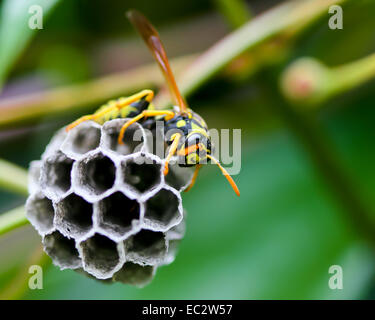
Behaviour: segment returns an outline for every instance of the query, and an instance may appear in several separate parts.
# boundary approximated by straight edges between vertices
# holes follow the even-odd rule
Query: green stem
[[[15,165],[4,160],[0,159],[0,188],[4,189],[24,195],[28,194],[27,182],[28,178],[27,175],[27,171],[22,168]]]
[[[17,122],[24,121],[61,112],[81,110],[94,104],[98,104],[117,96],[129,93],[149,87],[156,87],[164,83],[158,68],[154,63],[149,65],[139,67],[123,72],[103,77],[89,82],[32,94],[14,98],[4,99],[0,102],[0,128],[11,125]],[[177,72],[190,63],[195,56],[192,55],[172,60],[172,65]]]
[[[0,215],[0,235],[2,235],[12,230],[25,225],[29,223],[25,215],[25,210],[24,206],[20,206],[6,213]]]
[[[214,0],[215,5],[221,13],[226,19],[228,23],[233,30],[241,26],[250,20],[252,16],[250,9],[244,0]]]
[[[363,58],[348,64],[338,67],[331,69],[333,82],[337,84],[329,89],[331,90],[327,95],[327,97],[340,93],[358,86],[371,79],[375,77],[375,53],[374,53]]]
[[[250,49],[253,49],[276,36],[286,33],[296,35],[298,32],[303,30],[323,14],[328,12],[329,5],[344,3],[347,0],[307,0],[303,1],[290,1],[283,3],[256,17],[244,25],[221,40],[203,54],[181,74],[178,81],[181,92],[186,96],[190,95],[227,66],[232,61]],[[160,105],[165,104],[169,101],[168,93],[163,92],[159,95],[157,100]]]
[[[294,104],[299,105],[305,109],[307,105],[311,108],[317,108],[329,99],[339,94],[352,89],[375,77],[375,54],[371,54],[367,56],[350,63],[336,67],[330,68],[313,58],[300,58],[287,67],[281,78],[281,87],[285,96]]]

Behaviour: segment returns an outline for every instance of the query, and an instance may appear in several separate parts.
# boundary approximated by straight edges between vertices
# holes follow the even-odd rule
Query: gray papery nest
[[[125,145],[118,144],[117,139],[120,128],[129,119],[117,119],[106,122],[103,126],[88,120],[66,133],[64,128],[58,131],[50,142],[40,160],[31,162],[29,173],[29,197],[26,204],[26,214],[28,219],[42,237],[44,250],[61,269],[74,269],[85,274],[107,282],[116,281],[141,286],[150,282],[155,274],[157,267],[173,262],[177,251],[177,247],[184,234],[185,225],[183,208],[180,193],[189,185],[193,173],[191,169],[179,167],[176,163],[171,163],[169,175],[163,176],[164,159],[154,154],[157,133],[148,134],[138,122],[129,127],[124,138]]]

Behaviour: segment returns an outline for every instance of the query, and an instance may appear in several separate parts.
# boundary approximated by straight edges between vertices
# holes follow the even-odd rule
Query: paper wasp
[[[178,129],[179,130],[168,138],[166,134],[167,143],[170,147],[165,162],[164,175],[168,174],[168,166],[172,157],[176,154],[181,161],[177,161],[180,166],[195,166],[195,170],[191,184],[186,191],[192,187],[196,179],[202,164],[208,161],[212,161],[219,167],[237,195],[239,196],[240,192],[232,178],[216,159],[211,155],[212,151],[211,139],[205,121],[196,113],[191,110],[182,96],[179,90],[174,77],[164,48],[157,31],[147,19],[144,15],[136,11],[132,10],[127,13],[128,18],[140,34],[151,51],[161,70],[167,82],[173,101],[176,105],[171,109],[158,110],[152,103],[154,95],[153,90],[144,90],[132,96],[111,101],[99,108],[94,114],[84,116],[67,126],[66,131],[70,130],[82,122],[88,120],[92,120],[100,124],[102,124],[112,119],[121,118],[132,118],[124,124],[120,131],[118,138],[118,143],[122,144],[125,131],[131,124],[139,121],[143,121],[147,118],[152,117],[156,120],[164,121],[165,125],[165,132]]]

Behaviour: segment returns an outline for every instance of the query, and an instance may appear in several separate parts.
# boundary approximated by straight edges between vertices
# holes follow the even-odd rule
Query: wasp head
[[[179,157],[179,162],[178,162],[180,166],[188,167],[207,162],[207,154],[211,154],[211,148],[212,148],[210,136],[202,132],[193,131],[185,137],[184,141],[181,146],[177,153]]]

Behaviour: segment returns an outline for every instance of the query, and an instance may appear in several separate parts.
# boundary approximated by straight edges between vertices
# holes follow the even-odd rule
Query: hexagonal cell
[[[133,158],[125,160],[121,163],[122,178],[125,183],[129,185],[136,190],[141,193],[152,190],[160,184],[162,177],[162,164],[155,159],[142,155],[135,159]]]
[[[125,132],[123,140],[123,144],[118,144],[118,136],[121,129],[124,123],[130,119],[117,119],[109,121],[103,124],[102,131],[102,137],[101,146],[106,149],[121,155],[128,155],[141,150],[144,146],[144,142],[146,138],[143,128],[137,123],[132,124]]]
[[[93,275],[87,272],[82,268],[77,268],[79,269],[75,269],[76,272],[85,276],[98,282],[105,284],[112,284],[114,282],[113,278],[99,279],[97,278]]]
[[[164,265],[166,265],[172,263],[175,259],[178,251],[178,247],[181,240],[184,236],[186,227],[185,219],[186,215],[186,212],[184,212],[184,219],[177,225],[168,230],[165,235],[168,242],[168,251],[166,256],[162,263]]]
[[[67,136],[64,142],[61,147],[61,150],[65,153],[74,158],[78,158],[79,156],[97,148],[100,143],[101,134],[100,125],[92,121],[84,121],[79,125],[69,131]]]
[[[74,269],[82,266],[78,251],[75,246],[75,240],[64,237],[60,232],[56,231],[52,233],[45,236],[43,240],[44,249],[46,252],[52,259],[54,263],[63,269],[68,268]]]
[[[145,211],[144,220],[147,225],[151,228],[156,230],[165,231],[172,226],[180,222],[182,218],[182,214],[180,210],[181,199],[177,194],[168,189],[164,188],[148,199],[145,205]]]
[[[155,265],[162,261],[165,257],[168,249],[168,246],[166,241],[165,236],[162,232],[157,232],[149,230],[143,229],[136,234],[132,236],[124,242],[125,246],[126,254],[127,258],[131,261],[143,265]]]
[[[41,157],[43,160],[53,154],[59,151],[62,144],[67,135],[67,134],[64,128],[62,128],[56,132],[51,139]]]
[[[73,193],[68,196],[56,204],[56,215],[55,219],[56,227],[64,234],[68,235],[69,237],[73,237],[77,238],[82,236],[89,232],[92,227],[93,223],[92,218],[93,211],[93,207],[91,203],[89,203],[79,196]]]
[[[52,231],[53,227],[54,214],[54,210],[53,205],[51,200],[40,194],[35,194],[37,195],[32,196],[27,200],[26,207],[26,216],[39,233],[42,234]]]
[[[115,242],[104,236],[99,234],[95,234],[95,235],[81,243],[79,245],[81,249],[84,269],[86,271],[98,278],[103,279],[111,277],[113,273],[120,269],[122,265],[124,260],[124,256],[123,249],[122,245]]]
[[[166,255],[164,260],[162,261],[162,265],[167,265],[172,263],[175,259],[178,251],[178,247],[180,243],[181,240],[169,240],[168,243],[168,251]]]
[[[67,157],[60,152],[59,152],[47,158],[43,164],[41,170],[41,186],[46,189],[45,192],[53,197],[57,197],[61,196],[69,190],[71,185],[71,172],[73,164],[73,160]]]
[[[174,162],[169,165],[169,171],[168,173],[165,177],[165,181],[166,183],[174,188],[179,191],[183,191],[185,189],[190,185],[195,169],[195,167],[183,167],[179,166],[177,162]]]
[[[166,233],[166,238],[169,240],[178,240],[183,238],[185,233],[186,227],[185,219],[186,215],[186,213],[184,210],[184,218],[180,223],[173,227],[169,229]]]
[[[40,181],[39,183],[41,164],[42,166],[42,161],[32,161],[29,166],[28,175],[28,187],[29,193],[33,193],[38,191],[40,188]]]
[[[151,281],[154,276],[156,271],[156,267],[152,266],[145,266],[141,265],[131,262],[126,262],[120,270],[113,276],[113,280],[126,284],[134,285],[140,287],[147,285]]]
[[[161,159],[164,159],[166,155],[166,151],[168,147],[168,145],[165,140],[164,129],[165,131],[165,125],[164,121],[152,119],[153,125],[148,125],[148,120],[142,123],[142,126],[148,129],[145,133],[146,133],[146,147],[147,151],[155,155]]]
[[[112,234],[117,237],[124,237],[135,228],[138,223],[139,226],[140,216],[140,208],[139,203],[135,200],[130,199],[120,192],[116,192],[111,195],[105,198],[98,203],[96,207],[98,212],[97,211],[98,223],[99,227],[106,231],[107,233]]]
[[[103,193],[109,189],[113,186],[115,181],[116,169],[115,165],[111,159],[101,153],[97,153],[81,160],[76,164],[76,172],[73,180],[77,188],[81,190],[89,196],[92,195],[99,195]]]

